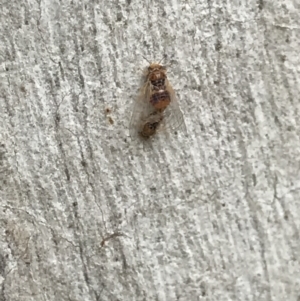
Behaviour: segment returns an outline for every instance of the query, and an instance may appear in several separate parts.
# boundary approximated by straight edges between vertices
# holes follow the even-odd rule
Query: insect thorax
[[[164,90],[166,89],[165,82],[165,78],[161,78],[153,81],[151,81],[152,88],[155,90]]]

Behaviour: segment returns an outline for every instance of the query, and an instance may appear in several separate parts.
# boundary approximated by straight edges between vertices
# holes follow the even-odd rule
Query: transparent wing
[[[176,96],[175,92],[168,81],[167,80],[166,87],[167,89],[170,94],[171,98],[171,101],[169,105],[165,110],[164,113],[164,121],[166,130],[173,132],[178,130],[183,131],[184,134],[188,133],[187,132],[186,126],[184,121],[184,117],[182,112],[180,109],[177,97]]]
[[[135,99],[132,110],[132,114],[129,127],[130,136],[134,139],[138,137],[138,133],[140,132],[141,128],[145,123],[148,117],[153,111],[153,107],[150,103],[149,101],[150,93],[150,85],[147,81],[147,83],[145,83],[140,92],[137,98]]]

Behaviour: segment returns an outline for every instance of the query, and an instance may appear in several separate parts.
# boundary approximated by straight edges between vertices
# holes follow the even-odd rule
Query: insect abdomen
[[[150,102],[154,107],[156,110],[161,111],[162,111],[170,104],[171,100],[169,92],[166,90],[161,90],[157,92],[152,94],[150,98]]]
[[[145,138],[149,138],[155,134],[161,123],[163,119],[163,116],[160,114],[156,112],[154,112],[148,116],[148,119],[146,123],[142,126],[142,131],[141,129],[140,135]]]
[[[159,124],[159,122],[152,122],[154,123],[147,122],[143,127],[142,131],[140,133],[144,138],[148,138],[156,133],[156,129],[158,128]]]

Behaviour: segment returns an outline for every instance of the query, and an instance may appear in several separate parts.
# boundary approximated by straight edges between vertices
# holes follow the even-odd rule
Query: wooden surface
[[[48,1],[2,1],[0,14],[0,301],[58,300],[62,301],[171,300],[247,300],[300,301],[300,174],[300,85],[299,81],[300,8],[296,1],[222,1]],[[165,57],[169,78],[177,93],[188,130],[187,138],[182,132],[159,135],[149,146],[130,139],[128,129],[133,101],[139,89],[142,70],[148,64],[144,57],[151,62]]]

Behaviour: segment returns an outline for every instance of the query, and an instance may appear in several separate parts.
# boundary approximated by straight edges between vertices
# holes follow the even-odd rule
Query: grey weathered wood
[[[300,39],[299,4],[293,0],[277,3],[273,1],[130,1],[1,1],[0,13],[0,207],[0,263],[1,301],[58,300],[244,300],[279,300],[300,301],[300,233],[300,142],[299,59]],[[128,127],[133,100],[139,88],[141,71],[147,64],[143,56],[150,60],[160,60],[165,54],[169,77],[177,92],[186,121],[188,136],[170,134],[166,140],[163,134],[150,145],[144,146],[128,137]]]

